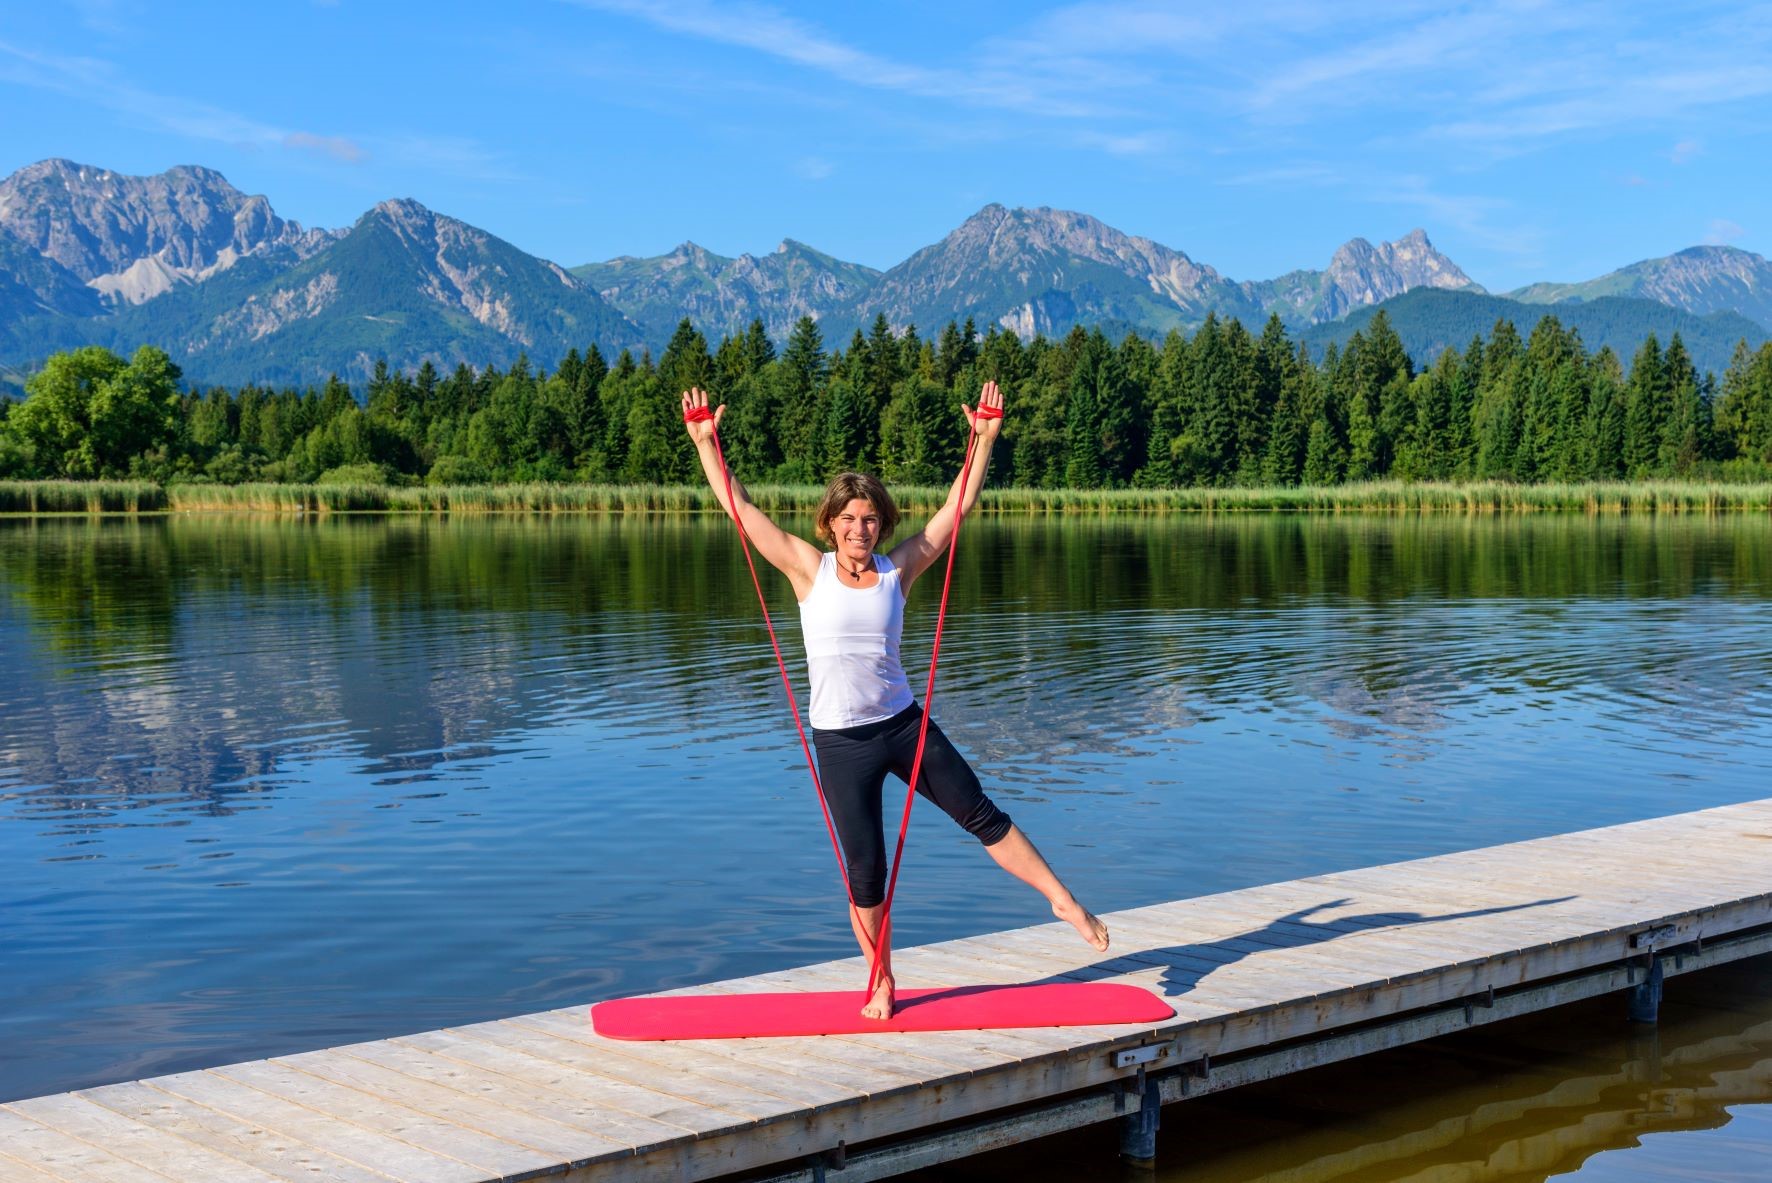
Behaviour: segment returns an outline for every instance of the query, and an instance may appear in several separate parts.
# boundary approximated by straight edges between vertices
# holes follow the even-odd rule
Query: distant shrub
[[[382,465],[374,463],[359,463],[336,466],[321,473],[314,483],[319,486],[385,486],[391,484],[389,471]]]
[[[256,474],[256,467],[252,458],[244,453],[238,445],[230,445],[204,465],[203,474],[207,479],[215,483],[231,485],[250,482]]]
[[[439,458],[432,467],[425,479],[426,484],[432,486],[460,486],[490,483],[490,475],[484,466],[471,458],[455,455],[446,455]]]
[[[31,452],[28,447],[21,443],[0,427],[0,480],[27,478],[34,475],[35,469]]]

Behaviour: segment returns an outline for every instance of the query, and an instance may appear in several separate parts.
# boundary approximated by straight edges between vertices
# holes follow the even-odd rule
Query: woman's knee
[[[983,845],[987,847],[996,845],[1006,837],[1013,826],[1010,816],[981,792],[979,801],[961,821],[961,825]]]
[[[848,885],[852,904],[859,908],[879,907],[885,900],[885,876],[883,871],[869,872],[864,869],[860,871],[852,865]]]

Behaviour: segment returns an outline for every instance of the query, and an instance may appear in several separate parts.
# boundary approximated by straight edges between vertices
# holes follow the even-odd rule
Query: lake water
[[[838,876],[730,527],[717,518],[266,519],[0,521],[0,1100],[852,956]],[[1540,517],[1406,517],[973,520],[964,535],[934,712],[994,793],[1089,905],[1105,910],[1767,796],[1772,764],[1772,523],[1766,518]],[[1043,921],[1041,906],[933,809],[914,816],[894,928],[905,946]],[[1490,1081],[1552,1088],[1510,1057],[1447,1053],[1404,1062],[1444,1087],[1412,1087],[1337,1130],[1467,1118]],[[1265,1143],[1322,1159],[1301,1092],[1248,1093]],[[1765,968],[1705,1013],[1766,1064]],[[1733,1146],[1772,1154],[1769,1072],[1736,1103]],[[1646,1145],[1579,1163],[1583,1179],[1665,1178]],[[937,590],[932,580],[912,596],[906,663],[920,688]],[[803,689],[791,592],[779,577],[768,587]],[[1200,1178],[1246,1178],[1293,1169],[1266,1159]],[[1602,1052],[1569,1053],[1578,1076],[1621,1035],[1595,1019]]]

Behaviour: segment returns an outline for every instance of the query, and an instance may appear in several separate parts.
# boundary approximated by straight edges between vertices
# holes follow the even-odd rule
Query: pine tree
[[[1749,351],[1746,341],[1742,340],[1737,345],[1723,379],[1721,395],[1716,412],[1716,427],[1720,438],[1736,456],[1763,464],[1772,463],[1772,342],[1765,343],[1756,351]]]
[[[1139,366],[1138,351],[1150,347],[1135,337],[1129,337],[1117,351],[1102,336],[1097,349],[1099,361],[1095,371],[1095,429],[1102,482],[1109,487],[1121,487],[1129,483],[1144,459],[1143,409],[1138,389],[1128,371],[1127,357],[1133,358],[1133,366]]]
[[[822,461],[822,422],[818,414],[818,404],[826,378],[828,363],[823,347],[822,335],[815,321],[809,317],[801,317],[791,334],[781,362],[783,381],[776,387],[780,396],[780,445],[782,456],[780,479],[803,482],[815,481]]]
[[[1713,455],[1713,389],[1710,380],[1700,378],[1677,331],[1672,338],[1663,360],[1668,390],[1669,412],[1658,454],[1658,466],[1662,472],[1684,476],[1689,475],[1699,463]]]
[[[643,353],[640,364],[633,369],[629,382],[626,428],[627,452],[622,471],[623,479],[631,483],[677,483],[688,480],[693,455],[681,419],[679,398],[681,391],[673,384],[668,386],[648,355]],[[680,367],[676,372],[679,380],[685,375]],[[701,357],[706,357],[704,340]]]
[[[1067,421],[1070,381],[1076,358],[1070,338],[1060,346],[1037,337],[1028,347],[1029,377],[1017,385],[1017,409],[1013,415],[1016,434],[1012,480],[1018,486],[1046,488],[1062,487],[1067,455]],[[1077,329],[1071,338],[1086,341],[1088,336]]]
[[[1473,408],[1473,422],[1476,452],[1475,475],[1481,479],[1515,479],[1517,455],[1520,441],[1523,395],[1521,388],[1525,363],[1523,346],[1512,322],[1501,318],[1495,325],[1483,354],[1482,384],[1476,391]]]
[[[1071,488],[1099,488],[1103,482],[1102,459],[1100,452],[1098,390],[1097,372],[1103,362],[1092,337],[1073,368],[1066,405],[1064,485]]]
[[[1385,310],[1379,309],[1367,326],[1365,347],[1361,359],[1360,387],[1370,401],[1367,405],[1372,421],[1370,473],[1375,476],[1387,476],[1393,465],[1397,448],[1406,445],[1415,418],[1411,398],[1413,365]]]
[[[1302,477],[1312,424],[1321,395],[1316,380],[1316,369],[1309,356],[1308,347],[1301,343],[1280,377],[1280,385],[1269,432],[1268,445],[1262,468],[1263,480],[1269,483],[1291,486],[1299,483]]]
[[[657,364],[658,377],[661,385],[675,397],[692,388],[708,389],[713,386],[714,365],[706,339],[693,325],[689,318],[685,317],[679,323]]]
[[[1656,474],[1661,458],[1661,447],[1672,408],[1672,391],[1659,343],[1655,335],[1650,333],[1634,355],[1626,390],[1624,457],[1627,474],[1634,478]]]
[[[1624,475],[1625,408],[1622,371],[1616,356],[1609,347],[1603,347],[1589,362],[1587,383],[1589,398],[1585,430],[1586,445],[1583,477],[1598,480],[1612,480]]]
[[[849,377],[840,375],[831,379],[827,386],[827,410],[823,441],[825,452],[822,470],[826,475],[875,467],[876,456],[867,455],[879,427],[864,422],[862,401]]]
[[[944,463],[949,452],[958,450],[946,443],[954,434],[954,421],[959,417],[950,415],[946,406],[949,393],[945,388],[923,377],[913,376],[902,381],[892,393],[881,428],[880,457],[881,474],[888,482],[937,486],[954,475]]]
[[[1184,412],[1183,393],[1189,381],[1189,349],[1187,340],[1179,330],[1172,330],[1165,338],[1152,375],[1147,400],[1148,431],[1145,464],[1137,476],[1138,484],[1155,487],[1171,487],[1178,483],[1173,454],[1174,445],[1184,431]]]

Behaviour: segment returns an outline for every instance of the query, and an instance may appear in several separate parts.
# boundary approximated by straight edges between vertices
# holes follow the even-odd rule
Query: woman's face
[[[880,516],[871,501],[859,498],[848,501],[830,520],[828,528],[838,553],[858,560],[869,556],[880,536],[881,524]]]

